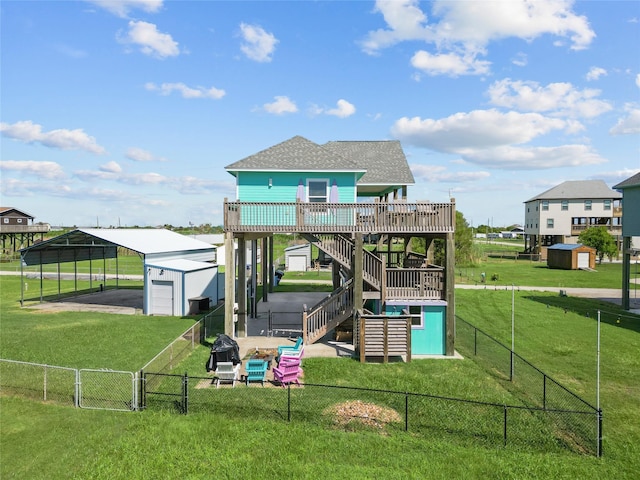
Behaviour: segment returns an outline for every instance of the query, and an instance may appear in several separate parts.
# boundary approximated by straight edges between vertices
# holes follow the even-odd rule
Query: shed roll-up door
[[[173,315],[173,282],[168,281],[152,280],[151,303],[151,314],[158,315]]]

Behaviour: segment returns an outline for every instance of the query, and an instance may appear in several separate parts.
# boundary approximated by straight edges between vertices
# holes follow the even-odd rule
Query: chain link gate
[[[124,411],[138,410],[138,391],[137,387],[138,381],[137,375],[131,372],[100,369],[80,369],[79,374],[79,408]]]

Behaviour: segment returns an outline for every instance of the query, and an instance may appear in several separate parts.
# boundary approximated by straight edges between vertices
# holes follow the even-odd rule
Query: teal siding
[[[421,305],[423,327],[412,326],[411,351],[412,355],[442,355],[446,354],[445,335],[446,306],[442,305],[435,306]],[[400,315],[404,309],[408,309],[408,305],[387,305],[385,308],[385,314],[390,315]]]
[[[356,174],[352,172],[237,172],[237,190],[238,200],[242,202],[295,202],[298,185],[301,179],[305,187],[305,198],[307,194],[306,189],[307,179],[325,179],[329,181],[329,189],[335,179],[338,187],[339,197],[339,203],[356,203]],[[271,187],[269,184],[271,178]]]
[[[623,190],[622,219],[622,228],[623,236],[640,236],[640,187],[634,187],[628,187]],[[640,245],[634,245],[634,247],[640,247]]]
[[[327,198],[329,198],[331,186],[335,180],[338,190],[338,203],[356,203],[356,174],[352,172],[238,172],[237,181],[237,193],[239,202],[274,203],[287,203],[292,204],[267,211],[263,207],[243,205],[240,215],[243,225],[283,225],[288,226],[296,224],[296,208],[294,204],[297,198],[298,187],[301,181],[304,188],[306,200],[308,196],[307,183],[308,179],[323,179],[328,181]],[[305,222],[318,225],[352,225],[355,220],[355,212],[337,211],[328,208],[326,213],[315,214],[313,218],[305,219]]]

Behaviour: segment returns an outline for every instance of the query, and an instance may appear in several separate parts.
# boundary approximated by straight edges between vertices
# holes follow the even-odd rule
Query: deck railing
[[[33,225],[0,225],[0,233],[4,234],[17,233],[48,233],[51,228],[49,224],[37,224]]]
[[[338,233],[360,232],[365,233],[396,233],[409,232],[432,233],[447,233],[455,231],[455,203],[385,203],[381,202],[369,203],[284,203],[234,202],[224,201],[224,225],[225,231],[241,232]]]
[[[305,344],[314,342],[323,336],[338,324],[348,318],[352,316],[354,303],[353,292],[353,281],[348,281],[347,283],[336,290],[329,296],[314,306],[307,312],[303,312],[303,336]]]
[[[431,268],[408,269],[402,268],[386,269],[386,299],[444,299],[444,269],[440,268],[430,267]]]

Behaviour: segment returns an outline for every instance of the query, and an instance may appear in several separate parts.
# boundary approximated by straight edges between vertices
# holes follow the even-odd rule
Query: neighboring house
[[[633,176],[614,186],[615,189],[622,191],[624,208],[622,233],[623,239],[622,243],[623,263],[622,288],[622,305],[624,309],[629,310],[630,306],[629,284],[630,282],[630,261],[632,256],[638,256],[640,253],[640,171]]]
[[[0,237],[2,245],[2,252],[11,253],[15,252],[21,248],[28,247],[34,243],[38,234],[41,240],[43,240],[44,234],[50,231],[50,225],[45,223],[34,224],[34,217],[27,213],[12,207],[0,207]]]
[[[237,267],[246,263],[244,244],[250,242],[254,251],[261,242],[263,272],[273,272],[273,233],[291,233],[301,236],[333,259],[334,293],[318,306],[305,313],[302,328],[305,342],[313,343],[343,322],[354,322],[354,343],[362,361],[367,356],[432,353],[454,355],[454,251],[455,203],[407,202],[407,187],[414,184],[414,179],[399,141],[335,141],[321,145],[297,136],[227,166],[226,170],[236,178],[237,200],[224,202],[224,225],[227,249],[237,240],[240,259],[226,253],[225,272],[238,271],[238,282],[227,276],[225,299],[234,298],[236,285],[255,284],[255,277],[248,283],[245,270]],[[409,265],[411,237],[424,237],[428,248],[436,238],[444,240],[446,265]],[[373,344],[373,325],[393,325],[407,333],[396,351],[386,343]],[[255,312],[256,304],[247,305],[247,301],[256,301],[238,290],[237,335],[246,335],[249,310]],[[225,333],[234,335],[233,302],[226,302]],[[378,235],[378,250],[371,252],[364,248],[364,241],[373,234]],[[404,251],[387,253],[394,242],[404,244]],[[272,287],[273,278],[263,277],[263,283],[271,285],[263,290],[263,300]]]
[[[619,240],[622,233],[622,217],[621,194],[609,188],[603,180],[589,180],[587,181],[567,181],[540,194],[525,202],[525,253],[531,253],[540,254],[542,259],[546,259],[547,248],[555,244],[576,244],[580,234],[590,227],[603,226],[607,228],[608,232]]]

